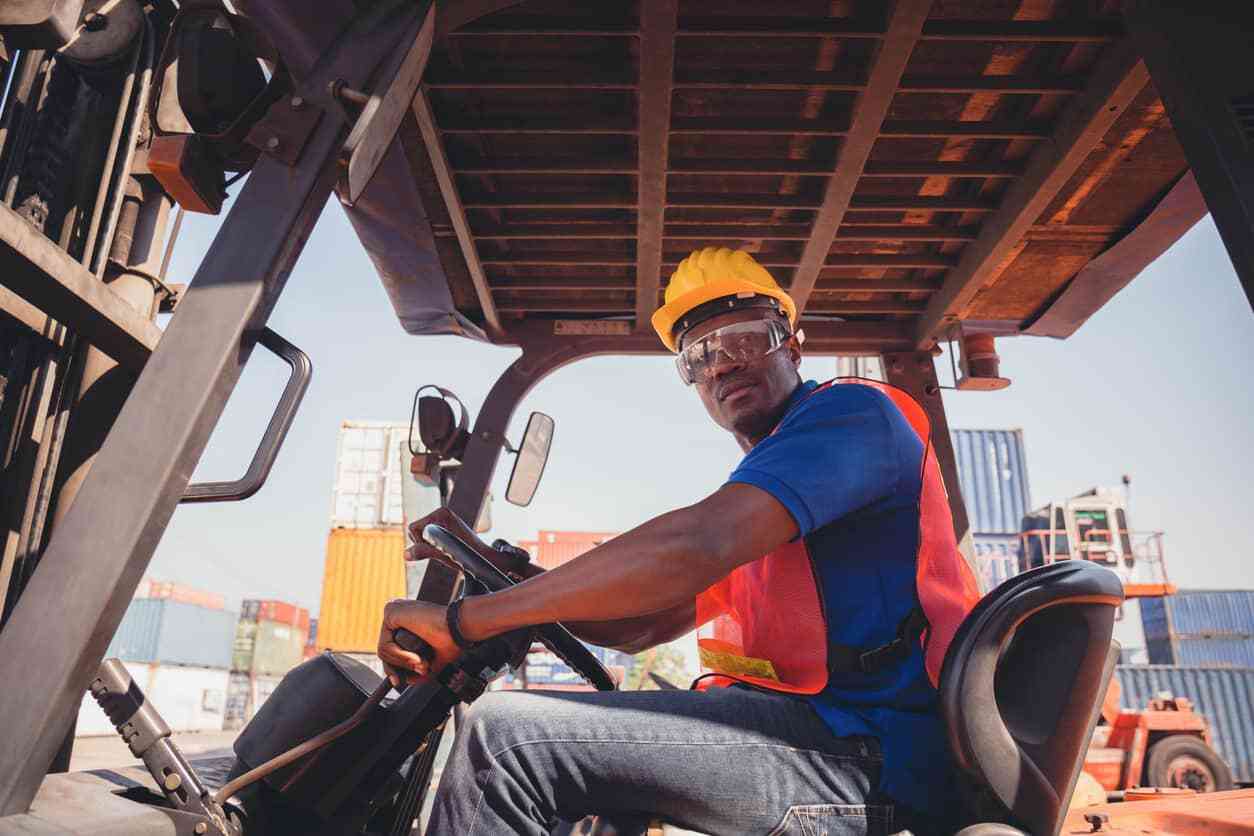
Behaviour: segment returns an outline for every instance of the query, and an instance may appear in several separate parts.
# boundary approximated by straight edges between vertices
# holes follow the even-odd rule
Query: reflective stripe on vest
[[[938,682],[944,655],[959,625],[980,597],[976,580],[957,547],[946,493],[930,440],[930,423],[923,408],[902,389],[874,381],[846,377],[823,384],[810,395],[836,384],[866,385],[885,394],[908,421],[924,445],[919,510],[919,545],[916,554],[916,603],[891,642],[871,649],[831,644],[817,572],[803,540],[785,544],[764,557],[740,567],[696,597],[698,644],[703,666],[714,679],[699,679],[706,685],[739,681],[776,691],[816,695],[826,687],[829,673],[859,672],[874,673],[906,659],[914,642],[925,646],[925,668],[934,687]]]

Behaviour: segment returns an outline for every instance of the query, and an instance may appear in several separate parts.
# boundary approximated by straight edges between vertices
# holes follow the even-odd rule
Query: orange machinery
[[[1230,769],[1213,748],[1208,724],[1187,699],[1167,697],[1151,700],[1147,708],[1140,710],[1120,709],[1121,688],[1118,679],[1112,678],[1102,707],[1101,722],[1094,730],[1084,769],[1108,792],[1127,791],[1137,787],[1177,788],[1200,792],[1211,792],[1232,789],[1233,783]]]

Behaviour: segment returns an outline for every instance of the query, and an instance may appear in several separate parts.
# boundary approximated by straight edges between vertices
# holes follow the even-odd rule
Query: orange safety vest
[[[959,625],[981,597],[976,579],[957,547],[947,495],[932,446],[930,424],[923,407],[906,392],[894,386],[858,378],[835,379],[817,388],[815,392],[836,384],[865,385],[884,393],[903,414],[924,445],[918,519],[919,531],[915,579],[917,602],[893,641],[876,648],[858,648],[831,644],[817,572],[803,539],[785,544],[762,558],[739,567],[696,597],[698,644],[703,667],[711,672],[699,680],[701,687],[739,681],[776,691],[813,695],[827,686],[829,672],[873,672],[908,656],[914,641],[924,646],[926,671],[934,687],[938,684],[943,657]]]

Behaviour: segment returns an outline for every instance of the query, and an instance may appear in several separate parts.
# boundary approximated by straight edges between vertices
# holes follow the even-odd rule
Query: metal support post
[[[83,346],[77,396],[69,414],[69,421],[62,447],[52,525],[53,531],[69,510],[118,414],[134,386],[137,373],[120,365],[111,357],[95,347]],[[165,228],[172,202],[156,182],[150,180],[146,189],[128,194],[122,209],[105,280],[110,289],[143,316],[150,318],[155,310],[156,286],[150,277],[159,269]],[[67,772],[74,744],[75,720],[71,721],[63,743],[50,768],[51,772]],[[118,264],[133,267],[137,273],[118,268]]]
[[[976,577],[979,577],[974,561],[974,550],[967,513],[961,491],[953,446],[932,354],[926,351],[883,354],[882,359],[886,382],[906,391],[920,403],[928,417],[931,429],[931,446],[936,456],[948,497],[955,534],[959,547]]]
[[[332,190],[346,128],[337,118],[323,118],[310,135],[301,158],[292,166],[263,155],[203,261],[186,296],[139,379],[73,503],[52,538],[40,566],[0,636],[0,681],[24,683],[7,695],[0,728],[0,816],[26,811],[61,741],[60,734],[68,725],[182,494],[284,284]],[[408,3],[377,3],[366,6],[343,30],[333,48],[299,82],[299,92],[310,104],[335,113],[327,88],[338,77],[353,85],[365,85],[376,66],[394,51],[414,16],[427,10]]]
[[[85,350],[78,394],[62,452],[62,465],[65,475],[61,482],[53,518],[54,527],[65,517],[116,417],[134,385],[138,373],[122,367],[100,349],[89,347]],[[151,318],[157,291],[152,279],[159,271],[165,228],[173,201],[150,179],[140,195],[128,195],[121,214],[112,260],[114,264],[132,267],[134,272],[114,267],[106,273],[106,282],[111,290],[143,316]]]
[[[1168,113],[1173,128],[1221,235],[1250,304],[1254,307],[1254,83],[1248,70],[1254,63],[1254,3],[1219,0],[1198,3],[1185,0],[1136,0],[1125,4],[1125,17],[1131,34]]]

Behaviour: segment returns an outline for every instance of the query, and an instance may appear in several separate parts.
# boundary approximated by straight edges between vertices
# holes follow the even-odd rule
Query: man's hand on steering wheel
[[[427,525],[437,525],[450,532],[481,557],[488,561],[514,580],[519,581],[543,573],[543,569],[530,563],[530,558],[523,550],[508,548],[503,551],[486,543],[462,520],[446,508],[440,508],[408,526],[413,544],[405,551],[405,559],[411,561],[432,559],[459,571],[457,564],[441,551],[423,540],[423,531]]]
[[[402,684],[415,684],[460,658],[462,651],[449,634],[446,619],[446,607],[424,602],[406,599],[396,599],[386,605],[376,653],[384,664],[389,679],[395,688]],[[428,643],[436,654],[430,664],[421,657],[400,647],[394,639],[394,632],[402,627]]]
[[[448,558],[440,551],[423,540],[422,532],[426,525],[433,524],[442,526],[461,539],[478,553],[486,556],[494,551],[488,544],[484,543],[464,521],[446,507],[441,507],[409,525],[412,543],[406,550],[405,559],[409,561],[417,561],[427,559],[448,563]]]

